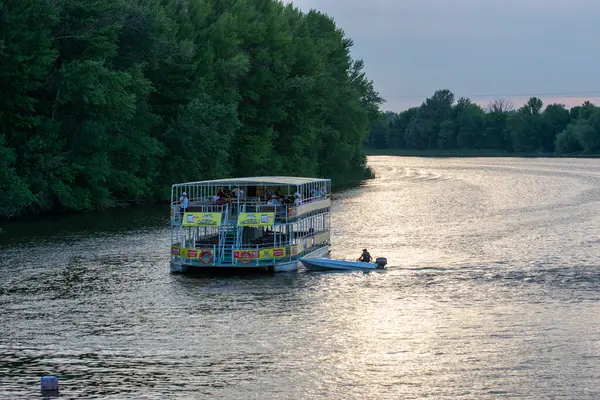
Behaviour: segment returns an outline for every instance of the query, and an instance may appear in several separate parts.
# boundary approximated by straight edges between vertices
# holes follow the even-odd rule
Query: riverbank
[[[600,154],[585,154],[581,152],[565,154],[536,152],[530,153],[507,152],[499,150],[489,149],[430,149],[426,150],[404,149],[365,149],[366,156],[394,156],[417,157],[517,157],[530,158],[534,157],[555,158],[599,158]]]

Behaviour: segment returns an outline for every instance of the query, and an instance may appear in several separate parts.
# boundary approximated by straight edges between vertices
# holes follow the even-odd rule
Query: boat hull
[[[300,260],[296,259],[287,263],[276,264],[274,267],[276,272],[287,272],[294,271],[298,270],[298,265]],[[308,254],[307,253],[307,257],[323,257],[327,255],[329,251],[329,246],[325,246],[327,247],[320,248]]]
[[[316,270],[367,270],[382,269],[377,264],[357,261],[337,260],[325,258],[318,258],[304,257],[299,260],[307,269]]]

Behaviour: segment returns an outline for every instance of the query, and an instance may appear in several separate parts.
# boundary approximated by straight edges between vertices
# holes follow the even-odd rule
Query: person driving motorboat
[[[361,250],[363,251],[360,258],[359,257],[358,261],[365,262],[371,262],[372,260],[372,258],[370,254],[366,249]]]

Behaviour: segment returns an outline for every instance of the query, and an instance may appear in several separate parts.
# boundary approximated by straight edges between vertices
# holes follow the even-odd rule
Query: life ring
[[[204,250],[200,253],[199,257],[199,261],[204,264],[208,264],[212,262],[214,257],[214,255],[212,251],[210,250]],[[205,259],[204,255],[208,255],[210,256],[206,259]]]
[[[253,259],[253,257],[250,257],[250,253],[249,253],[245,251],[243,253],[242,251],[240,258],[239,256],[239,261],[245,264],[249,264]]]

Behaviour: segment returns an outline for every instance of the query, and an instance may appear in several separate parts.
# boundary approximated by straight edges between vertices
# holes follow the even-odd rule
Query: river
[[[143,399],[395,399],[600,398],[600,159],[422,158],[376,156],[368,159],[378,178],[333,196],[333,256],[358,257],[364,246],[375,256],[387,256],[390,265],[386,271],[329,273],[304,272],[228,277],[186,276],[169,274],[168,205],[4,223],[0,242],[0,399],[40,399],[39,380],[42,375],[58,375],[62,398]]]

